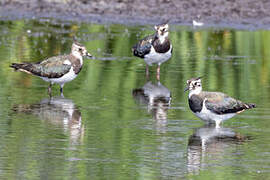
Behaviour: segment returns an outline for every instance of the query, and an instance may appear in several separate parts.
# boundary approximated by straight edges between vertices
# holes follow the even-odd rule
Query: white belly
[[[231,113],[219,115],[220,114],[216,114],[212,112],[205,107],[205,100],[203,103],[203,107],[201,111],[202,112],[198,112],[194,113],[196,116],[205,121],[212,122],[210,121],[214,122],[218,122],[218,123],[226,120],[231,118],[237,114],[235,113]]]
[[[232,113],[220,115],[212,113],[210,110],[207,114],[206,112],[194,113],[194,114],[201,119],[205,121],[211,122],[211,121],[215,122],[219,121],[217,122],[221,122],[231,118],[236,115],[236,113]]]
[[[66,83],[67,82],[71,81],[77,77],[77,76],[74,71],[72,66],[70,70],[67,74],[66,74],[63,76],[59,78],[54,78],[40,77],[45,81],[55,83],[62,85]]]
[[[171,54],[172,45],[170,45],[170,50],[168,52],[164,53],[159,53],[155,52],[154,48],[152,46],[150,52],[150,53],[146,55],[145,55],[144,59],[147,64],[151,66],[153,64],[159,64],[159,65],[168,60],[169,58],[170,60]]]

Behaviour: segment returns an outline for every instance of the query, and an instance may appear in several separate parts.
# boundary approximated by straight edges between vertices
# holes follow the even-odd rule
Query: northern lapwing
[[[36,63],[12,63],[10,67],[14,68],[16,70],[28,73],[29,74],[37,76],[50,83],[49,87],[48,88],[48,92],[51,96],[51,88],[52,84],[56,83],[60,85],[60,90],[61,94],[63,94],[63,90],[64,84],[75,79],[81,70],[83,65],[83,58],[84,56],[91,57],[93,56],[89,53],[88,53],[85,47],[79,43],[75,41],[72,45],[70,54],[69,55],[65,55],[55,56]]]
[[[189,80],[187,80],[187,87],[185,91],[189,90],[188,100],[191,111],[198,117],[203,120],[212,123],[210,122],[214,122],[216,123],[216,127],[219,127],[220,123],[225,120],[229,119],[247,109],[255,108],[256,105],[251,103],[244,103],[239,100],[237,100],[223,93],[219,92],[212,92],[202,91],[202,86],[201,79],[200,77],[198,78],[193,78]]]
[[[157,25],[155,27],[156,33],[148,36],[139,41],[136,45],[133,46],[132,50],[134,55],[138,57],[143,58],[146,64],[146,74],[148,78],[149,73],[148,66],[152,66],[152,64],[156,64],[158,65],[157,70],[157,78],[159,81],[160,77],[160,65],[171,58],[173,48],[168,36],[169,36],[169,26],[166,22],[165,24]]]

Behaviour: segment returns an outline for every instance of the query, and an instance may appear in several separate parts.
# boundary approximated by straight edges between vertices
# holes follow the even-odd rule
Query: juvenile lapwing
[[[189,106],[192,112],[198,117],[203,120],[212,123],[210,122],[214,122],[216,123],[216,127],[219,127],[220,123],[225,120],[232,118],[235,115],[242,112],[247,109],[255,108],[256,105],[251,103],[244,103],[239,100],[237,100],[223,93],[219,92],[212,92],[202,91],[202,86],[201,79],[200,77],[198,78],[193,78],[189,80],[187,80],[187,87],[185,91],[189,90],[189,94],[188,98]]]
[[[148,77],[149,73],[148,66],[152,66],[152,64],[157,64],[157,78],[159,81],[160,77],[160,65],[171,58],[173,48],[168,36],[169,34],[169,26],[166,22],[165,24],[157,25],[155,27],[156,33],[148,36],[139,41],[136,45],[133,46],[132,50],[134,55],[138,57],[143,58],[146,64],[146,74]]]
[[[63,88],[64,84],[75,79],[81,70],[83,65],[83,57],[86,56],[91,57],[93,56],[89,53],[88,53],[85,47],[77,42],[74,42],[72,45],[70,54],[69,55],[65,55],[55,56],[36,63],[12,63],[10,67],[14,68],[16,70],[28,73],[37,76],[50,83],[49,87],[48,88],[48,92],[51,96],[51,88],[52,84],[56,83],[60,85],[60,89],[61,95],[63,92]]]

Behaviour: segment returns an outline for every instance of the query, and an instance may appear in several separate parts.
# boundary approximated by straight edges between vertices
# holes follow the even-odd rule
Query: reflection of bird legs
[[[146,77],[148,81],[149,78],[149,67],[146,63]]]
[[[216,128],[220,128],[221,121],[217,120],[219,121],[216,121]]]
[[[202,139],[201,142],[202,152],[205,152],[206,150],[206,142],[207,140],[206,139]]]
[[[48,93],[51,98],[51,90],[52,84],[51,81],[48,87]]]
[[[64,84],[61,84],[60,87],[60,91],[62,97],[63,91]]]
[[[159,82],[160,80],[160,65],[158,64],[156,77]]]

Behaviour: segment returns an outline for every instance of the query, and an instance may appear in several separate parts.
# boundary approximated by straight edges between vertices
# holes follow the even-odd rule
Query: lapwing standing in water
[[[157,25],[155,27],[156,33],[148,36],[139,41],[136,45],[133,46],[132,50],[134,55],[138,57],[143,58],[146,64],[146,72],[147,78],[149,75],[149,71],[148,66],[152,66],[152,64],[156,64],[158,65],[157,70],[157,78],[159,81],[160,77],[160,65],[171,58],[173,48],[168,36],[169,34],[169,26],[166,22],[165,24]]]
[[[48,88],[48,92],[51,96],[51,88],[52,84],[56,83],[60,85],[60,90],[61,94],[63,94],[63,90],[64,84],[75,79],[81,70],[83,65],[83,58],[84,56],[91,57],[93,56],[89,53],[88,53],[85,47],[77,42],[73,42],[71,49],[71,53],[68,55],[55,56],[36,63],[12,63],[10,67],[14,68],[16,70],[28,73],[37,76],[41,78],[45,81],[50,82],[50,84]]]
[[[193,78],[189,80],[187,80],[187,87],[185,91],[189,90],[189,97],[188,95],[189,106],[193,113],[198,117],[203,120],[212,123],[210,122],[214,122],[216,123],[216,127],[219,127],[220,123],[225,120],[232,118],[235,115],[242,112],[247,109],[255,108],[255,104],[248,103],[244,103],[229,96],[223,93],[219,92],[212,92],[202,91],[202,86],[201,79],[200,77],[198,78]]]

